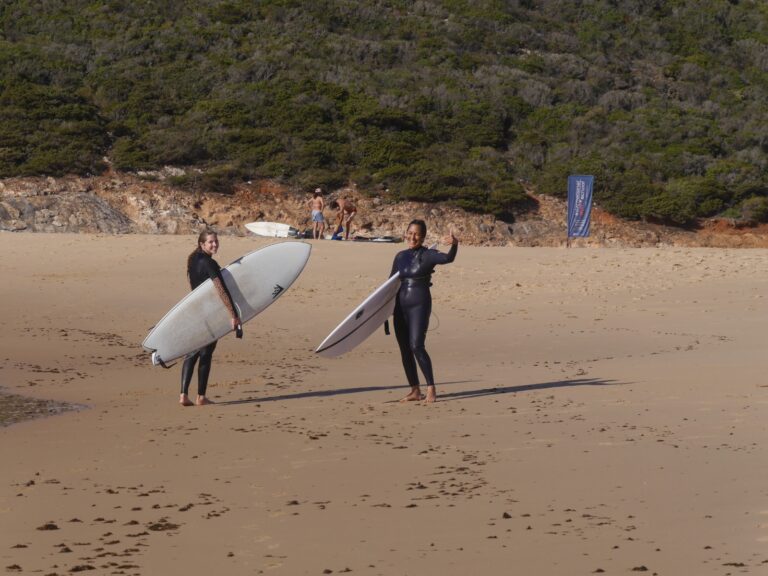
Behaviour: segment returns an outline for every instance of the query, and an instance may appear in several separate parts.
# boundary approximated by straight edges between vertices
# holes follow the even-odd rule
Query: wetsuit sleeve
[[[447,254],[447,259],[445,263],[449,263],[454,261],[457,254],[458,248],[458,243],[453,243],[448,253]]]
[[[389,277],[391,277],[398,271],[397,262],[399,254],[397,255],[396,255],[393,261],[391,272],[390,271]]]
[[[458,244],[452,244],[450,249],[447,253],[443,253],[436,250],[430,250],[430,263],[434,265],[445,264],[450,263],[454,261],[457,253],[458,248]]]
[[[213,280],[217,278],[221,278],[220,272],[220,268],[212,258],[201,259],[200,265],[202,269],[201,271],[209,278]]]

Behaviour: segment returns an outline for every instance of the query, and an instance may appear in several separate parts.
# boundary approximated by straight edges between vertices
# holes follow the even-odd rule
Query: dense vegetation
[[[568,173],[595,174],[597,201],[616,215],[688,225],[700,217],[723,213],[756,220],[768,218],[768,4],[760,0],[582,0],[7,0],[0,4],[0,176],[99,172],[105,168],[105,155],[118,169],[135,170],[171,165],[204,167],[204,175],[189,183],[226,192],[238,178],[272,177],[303,186],[344,184],[351,179],[365,190],[398,199],[449,200],[468,209],[510,216],[525,200],[521,183],[531,182],[541,192],[563,195]]]

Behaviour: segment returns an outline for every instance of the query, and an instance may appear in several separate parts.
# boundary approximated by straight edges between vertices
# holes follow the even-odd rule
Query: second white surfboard
[[[323,341],[316,350],[317,354],[327,357],[335,357],[351,350],[366,339],[387,320],[394,310],[397,295],[401,282],[397,272],[370,295],[345,318]]]

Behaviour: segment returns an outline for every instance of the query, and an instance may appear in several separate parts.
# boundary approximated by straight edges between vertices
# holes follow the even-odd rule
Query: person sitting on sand
[[[396,338],[399,346],[403,365],[411,391],[400,402],[424,400],[429,403],[435,402],[437,398],[431,360],[425,348],[425,340],[431,313],[431,276],[436,265],[454,262],[459,242],[452,232],[445,240],[452,246],[447,254],[423,246],[427,231],[426,223],[422,220],[413,220],[408,226],[405,236],[408,248],[395,255],[390,275],[400,272],[401,284],[397,295],[393,318]],[[422,395],[416,366],[417,361],[428,386],[426,396]]]
[[[336,218],[336,229],[342,226],[344,230],[345,240],[349,239],[351,221],[357,212],[356,208],[347,198],[341,198],[338,200],[334,200],[330,205],[331,209],[337,210]]]
[[[187,260],[187,274],[192,291],[209,278],[213,281],[219,296],[230,315],[232,328],[241,334],[241,322],[230,294],[222,278],[219,265],[213,258],[219,247],[218,235],[211,230],[205,230],[199,235],[196,249],[189,256]],[[194,404],[200,406],[214,403],[205,396],[211,367],[213,353],[218,341],[214,342],[186,356],[182,365],[180,405],[185,406],[194,405],[187,395],[195,366],[198,361],[198,384],[197,397]]]
[[[313,239],[323,239],[323,235],[325,227],[325,221],[323,211],[325,206],[323,198],[323,193],[321,188],[316,188],[313,195],[313,198],[309,200],[309,203],[311,211],[311,218],[313,225]]]

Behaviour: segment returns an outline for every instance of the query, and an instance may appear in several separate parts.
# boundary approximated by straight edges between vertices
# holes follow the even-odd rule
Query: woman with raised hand
[[[404,369],[411,389],[410,393],[401,400],[402,402],[424,400],[429,403],[433,402],[437,399],[431,360],[425,348],[425,339],[431,313],[431,276],[436,265],[453,262],[457,252],[459,240],[451,233],[445,240],[452,246],[447,254],[423,246],[427,231],[426,223],[422,220],[413,220],[408,226],[405,237],[408,248],[398,253],[395,257],[390,276],[399,271],[402,282],[396,300],[394,315],[394,325],[396,337],[400,350]],[[417,369],[417,363],[427,384],[426,394],[422,396]]]

